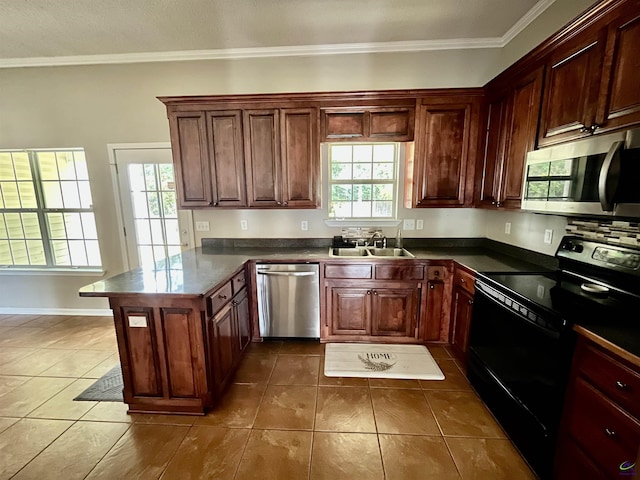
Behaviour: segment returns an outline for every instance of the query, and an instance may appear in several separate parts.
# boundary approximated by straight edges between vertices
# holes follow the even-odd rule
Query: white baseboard
[[[0,307],[0,314],[4,314],[15,315],[20,314],[43,315],[57,315],[80,316],[112,316],[112,309],[83,309],[61,308],[31,308],[9,307]]]

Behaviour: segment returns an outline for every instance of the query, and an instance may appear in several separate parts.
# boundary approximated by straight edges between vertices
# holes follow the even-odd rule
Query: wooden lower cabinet
[[[178,299],[167,297],[130,296],[126,297],[111,297],[110,302],[113,311],[124,383],[123,397],[131,412],[203,414],[212,402],[212,386],[208,378],[204,318],[200,308],[202,301],[198,299]]]
[[[246,288],[242,288],[239,292],[208,320],[209,344],[211,349],[210,354],[213,361],[213,381],[216,393],[221,394],[232,379],[244,351],[250,342],[251,335],[248,300]]]
[[[640,366],[629,362],[579,335],[566,397],[556,456],[556,479],[588,478],[593,479],[611,479],[624,477],[622,466],[636,463],[640,454]],[[576,470],[576,458],[583,464]]]
[[[474,275],[469,271],[456,265],[454,272],[451,317],[452,326],[451,333],[451,343],[453,351],[460,360],[466,363],[469,334],[473,310],[474,288]]]

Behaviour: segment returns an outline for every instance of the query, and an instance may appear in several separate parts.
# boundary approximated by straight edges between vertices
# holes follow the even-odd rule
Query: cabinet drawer
[[[636,417],[640,419],[640,374],[632,370],[600,350],[589,344],[581,343],[578,348],[576,358],[579,374],[590,380],[594,385],[620,406]]]
[[[454,286],[457,286],[463,289],[469,293],[473,295],[475,292],[475,277],[471,274],[466,271],[459,268],[456,268],[454,275]]]
[[[232,287],[231,282],[227,282],[227,283],[210,295],[208,300],[209,306],[209,314],[211,315],[218,311],[220,308],[232,298]]]
[[[446,267],[442,266],[431,266],[427,268],[427,279],[430,280],[440,280],[444,281],[444,280],[446,273]]]
[[[245,287],[246,283],[246,277],[244,269],[242,271],[234,276],[231,282],[232,284],[233,295],[237,294],[241,289]]]
[[[396,264],[392,265],[375,265],[375,279],[396,280],[422,280],[424,277],[424,265],[401,265]]]
[[[626,460],[632,461],[637,453],[637,449],[640,444],[640,423],[612,402],[605,396],[582,378],[578,376],[573,385],[572,402],[567,410],[569,415],[568,428],[569,433],[582,447],[589,456],[608,474],[619,473],[619,465]]]
[[[325,266],[325,278],[361,279],[372,279],[372,265],[361,265],[363,264],[356,265],[330,264]]]

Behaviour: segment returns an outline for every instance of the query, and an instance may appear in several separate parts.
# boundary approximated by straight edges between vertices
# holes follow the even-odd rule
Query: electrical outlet
[[[405,219],[403,223],[403,230],[407,231],[410,230],[415,230],[415,219]]]
[[[424,221],[422,219],[418,219],[416,222],[416,229],[419,230],[423,230],[424,228]]]
[[[196,231],[209,231],[210,229],[210,223],[207,221],[196,221],[195,223]]]
[[[241,230],[245,231],[248,230],[248,224],[247,220],[241,220],[240,222],[240,226]]]
[[[308,229],[308,221],[304,220],[302,221],[301,222],[301,230],[303,231],[307,231]]]
[[[544,233],[544,243],[546,244],[550,244],[552,243],[553,231],[552,229],[546,229]]]
[[[504,232],[506,235],[510,235],[511,227],[511,223],[509,222],[505,222],[505,225]]]

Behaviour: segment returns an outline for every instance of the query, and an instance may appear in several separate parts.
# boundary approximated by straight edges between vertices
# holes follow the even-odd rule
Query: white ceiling
[[[0,67],[39,65],[98,63],[176,59],[331,53],[343,53],[359,51],[391,51],[502,46],[556,0],[189,0],[5,0],[0,0]]]

